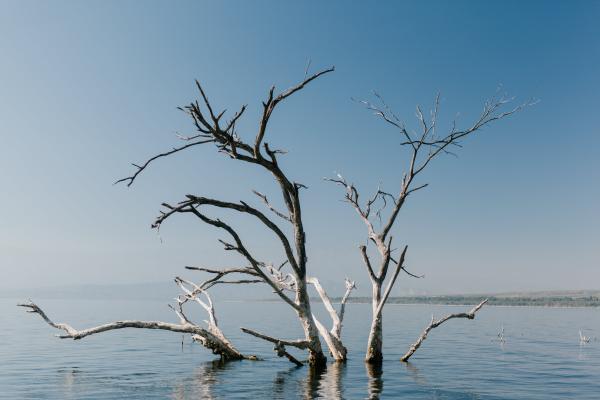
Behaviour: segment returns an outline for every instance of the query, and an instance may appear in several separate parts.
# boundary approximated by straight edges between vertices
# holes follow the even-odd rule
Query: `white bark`
[[[352,290],[356,287],[354,282],[347,279],[345,280],[346,290],[341,302],[339,315],[335,309],[328,295],[316,277],[308,277],[306,283],[313,284],[332,320],[332,328],[328,331],[326,327],[313,315],[316,327],[328,346],[331,356],[337,361],[346,361],[347,355],[347,349],[343,344],[341,338],[342,324],[345,311],[345,304]]]
[[[417,107],[417,117],[420,126],[419,133],[408,130],[403,121],[399,120],[379,95],[375,94],[381,105],[377,106],[365,101],[361,101],[370,110],[398,131],[405,140],[401,145],[409,147],[410,154],[406,171],[401,178],[399,192],[395,195],[385,192],[379,186],[373,196],[364,202],[359,202],[359,193],[355,186],[347,182],[341,175],[329,180],[345,188],[345,199],[355,210],[366,226],[368,241],[374,244],[379,254],[379,271],[374,271],[365,246],[360,246],[361,255],[373,286],[373,314],[367,349],[366,361],[370,363],[379,363],[383,360],[382,350],[382,310],[401,270],[414,277],[420,277],[408,272],[403,265],[406,246],[398,263],[392,258],[391,237],[390,233],[404,204],[411,194],[426,187],[429,184],[415,184],[416,178],[430,163],[436,157],[443,154],[453,154],[450,150],[461,146],[461,141],[489,124],[514,114],[533,102],[523,104],[507,111],[502,111],[502,107],[511,100],[497,95],[485,103],[482,113],[471,125],[464,129],[458,129],[455,122],[448,133],[440,136],[437,131],[439,104],[440,96],[436,97],[430,120],[426,119],[420,107]],[[372,208],[377,204],[381,204],[375,215],[382,224],[382,212],[390,203],[391,211],[378,232],[373,225]],[[381,289],[386,280],[390,260],[397,266],[382,296]]]
[[[413,343],[405,355],[401,359],[401,361],[406,362],[416,351],[422,344],[427,337],[428,333],[433,329],[436,328],[445,322],[451,319],[456,318],[461,318],[474,319],[476,313],[483,305],[487,303],[488,299],[485,299],[466,313],[456,313],[447,315],[439,320],[435,320],[433,316],[430,323],[424,330],[419,337],[415,343]]]
[[[113,330],[129,328],[166,330],[183,333],[189,333],[193,339],[225,360],[258,359],[254,356],[247,356],[240,353],[226,337],[218,326],[213,303],[209,294],[198,285],[180,278],[174,278],[177,285],[184,291],[185,295],[176,298],[177,303],[176,307],[170,306],[179,318],[180,324],[157,321],[126,320],[112,322],[94,327],[81,330],[77,330],[67,323],[54,323],[39,306],[32,302],[24,303],[17,305],[28,309],[27,312],[39,314],[49,325],[67,333],[56,335],[62,339],[70,338],[76,340],[95,334]],[[207,328],[201,327],[190,321],[183,311],[183,306],[189,301],[194,301],[206,310],[209,318],[206,322]],[[206,302],[198,298],[199,294],[204,294]]]
[[[251,329],[241,327],[241,329],[243,332],[259,338],[263,340],[268,341],[274,344],[274,348],[273,349],[279,357],[285,357],[291,362],[298,366],[304,365],[292,355],[286,351],[285,346],[295,347],[299,349],[310,349],[310,342],[303,340],[287,340],[275,338],[268,335],[257,332]]]

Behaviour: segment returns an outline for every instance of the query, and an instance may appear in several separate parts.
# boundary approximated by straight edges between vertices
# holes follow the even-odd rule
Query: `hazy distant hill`
[[[83,299],[100,300],[104,299],[123,300],[152,300],[170,302],[173,298],[182,293],[178,287],[171,281],[155,283],[123,284],[112,284],[108,285],[94,284],[70,285],[35,288],[0,288],[0,298],[12,298],[25,300],[29,298],[36,299]],[[241,290],[236,287],[227,287],[223,286],[212,289],[210,293],[216,293],[219,299],[235,300],[257,298],[257,295],[253,294],[251,290]],[[259,297],[264,297],[264,291]]]
[[[390,297],[387,303],[398,304],[430,304],[463,305],[476,304],[485,298],[489,299],[488,305],[515,306],[551,306],[574,307],[600,307],[600,290],[572,290],[565,291],[508,292],[504,293],[480,294],[426,295]],[[152,300],[169,302],[181,292],[172,282],[154,283],[95,285],[70,285],[51,287],[14,289],[10,288],[0,288],[0,298],[35,299],[84,299],[100,300],[104,299],[127,300]],[[264,291],[256,290],[242,290],[238,287],[230,287],[222,286],[211,290],[219,300],[237,300],[246,299],[265,300]],[[355,303],[370,303],[371,299],[367,297],[350,297],[348,301]],[[279,301],[274,296],[270,300]],[[318,297],[314,301],[321,301]],[[340,298],[333,298],[335,302]]]

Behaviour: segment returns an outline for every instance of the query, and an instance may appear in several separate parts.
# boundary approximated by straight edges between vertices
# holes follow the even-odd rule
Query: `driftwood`
[[[167,330],[175,332],[191,334],[193,340],[201,344],[215,354],[220,355],[223,360],[239,360],[243,359],[258,360],[256,356],[241,354],[226,337],[218,326],[214,308],[212,300],[208,292],[196,285],[177,277],[175,281],[186,295],[176,297],[177,305],[171,307],[180,320],[179,324],[157,321],[126,320],[112,322],[94,327],[81,330],[77,330],[67,323],[54,323],[39,306],[31,301],[17,305],[28,309],[27,312],[39,314],[46,323],[55,328],[66,332],[57,336],[62,339],[71,339],[78,340],[91,335],[113,330],[129,328]],[[191,321],[184,312],[183,307],[188,301],[193,301],[201,305],[206,311],[209,317],[206,328],[199,326]],[[202,293],[205,297],[206,301],[201,300],[198,296]]]
[[[228,234],[232,242],[221,240],[225,250],[236,252],[248,263],[248,267],[204,270],[213,274],[212,281],[206,283],[205,289],[219,283],[266,283],[286,303],[295,311],[303,329],[311,365],[324,366],[326,361],[321,345],[318,329],[313,319],[307,285],[307,260],[304,230],[301,211],[300,190],[307,187],[289,179],[280,166],[278,157],[286,151],[272,148],[265,140],[268,123],[273,112],[279,104],[314,80],[333,71],[334,67],[320,71],[310,76],[306,75],[302,82],[278,94],[271,88],[263,105],[262,115],[253,142],[244,141],[237,131],[237,123],[246,110],[246,106],[242,106],[227,123],[223,121],[224,111],[216,113],[200,83],[196,82],[203,103],[196,101],[180,109],[191,117],[197,133],[188,137],[179,137],[187,143],[150,158],[141,165],[134,164],[136,169],[132,175],[116,181],[126,183],[129,187],[151,163],[157,160],[200,145],[211,143],[222,153],[235,160],[259,167],[273,176],[280,190],[284,207],[282,212],[261,192],[253,191],[273,214],[290,226],[290,235],[273,220],[262,212],[243,201],[231,202],[188,194],[185,200],[173,205],[164,203],[165,209],[151,226],[158,229],[172,215],[181,213],[193,215],[206,224],[220,229]],[[219,219],[209,217],[205,211],[212,208],[223,209],[251,216],[278,240],[286,257],[285,262],[278,268],[256,258],[245,244],[233,226]],[[247,275],[251,278],[226,281],[221,278],[232,273]]]
[[[447,315],[444,317],[437,320],[434,319],[433,315],[430,323],[423,331],[419,337],[411,346],[408,351],[404,354],[400,360],[404,362],[407,362],[409,358],[413,355],[422,344],[431,330],[438,327],[445,322],[451,319],[456,318],[461,318],[474,319],[476,313],[483,305],[487,303],[488,299],[485,299],[474,307],[467,313],[455,313]]]
[[[367,228],[367,244],[372,243],[377,251],[379,268],[375,270],[366,245],[359,246],[360,254],[372,284],[372,319],[365,360],[370,363],[380,363],[383,358],[382,349],[383,337],[382,310],[401,270],[411,277],[422,277],[408,271],[404,265],[407,248],[405,245],[398,259],[393,257],[392,237],[391,233],[401,209],[410,195],[426,187],[428,183],[416,184],[416,178],[430,163],[436,157],[443,154],[453,154],[453,149],[462,147],[461,143],[463,139],[493,122],[512,115],[531,103],[520,105],[507,111],[502,111],[503,106],[511,101],[503,96],[495,97],[485,103],[482,113],[470,126],[464,129],[458,129],[454,121],[448,133],[441,136],[437,135],[438,125],[439,95],[436,97],[430,119],[426,118],[420,107],[417,107],[416,113],[420,128],[418,133],[410,131],[406,126],[390,109],[378,94],[374,94],[382,105],[378,106],[366,101],[361,102],[370,110],[399,132],[404,141],[400,144],[409,148],[410,155],[407,170],[401,179],[399,192],[395,195],[387,192],[378,187],[374,194],[363,202],[359,201],[359,190],[342,176],[338,174],[336,178],[326,179],[345,188],[345,199],[354,209]],[[394,271],[384,287],[391,263]],[[389,205],[391,209],[387,218],[383,219],[383,212]],[[373,218],[379,220],[381,226],[379,230],[374,226]]]

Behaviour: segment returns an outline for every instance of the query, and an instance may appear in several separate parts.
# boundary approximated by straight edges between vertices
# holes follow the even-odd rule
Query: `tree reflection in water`
[[[425,377],[421,374],[419,368],[415,365],[410,362],[405,362],[401,364],[404,364],[412,380],[418,385],[425,386],[427,385],[427,381]]]
[[[376,400],[380,398],[380,396],[383,391],[383,380],[382,378],[383,372],[381,364],[376,364],[366,363],[365,366],[366,366],[367,374],[369,378],[368,383],[368,399],[372,400]]]
[[[342,380],[346,370],[346,365],[343,363],[331,363],[324,369],[319,369],[298,367],[294,367],[287,370],[278,372],[273,382],[273,399],[288,399],[293,397],[292,394],[301,394],[297,397],[307,400],[322,398],[335,400],[339,400],[345,398],[343,394]]]
[[[346,363],[338,362],[327,365],[327,369],[321,376],[321,381],[319,393],[321,398],[332,399],[341,399],[345,398],[342,384],[346,371]]]
[[[329,363],[325,369],[318,369],[306,367],[290,367],[275,373],[270,391],[268,387],[262,386],[246,393],[250,397],[260,398],[267,391],[271,399],[284,399],[301,398],[306,400],[317,399],[326,399],[339,400],[347,398],[356,393],[345,393],[343,382],[347,378],[348,366],[344,363]],[[233,362],[211,361],[198,366],[190,377],[176,383],[171,397],[178,400],[193,398],[208,399],[223,398],[224,388],[235,383],[229,380],[234,369],[239,366],[239,362]],[[379,399],[383,391],[382,366],[366,364],[366,371],[368,378],[367,399]],[[415,380],[419,379],[417,368],[407,364],[408,369]]]
[[[223,372],[233,367],[238,362],[226,362],[219,359],[204,363],[195,369],[190,380],[192,382],[180,381],[175,385],[171,398],[178,400],[182,400],[192,398],[206,399],[208,400],[218,398],[213,392],[214,389],[218,389],[218,385],[221,384]]]

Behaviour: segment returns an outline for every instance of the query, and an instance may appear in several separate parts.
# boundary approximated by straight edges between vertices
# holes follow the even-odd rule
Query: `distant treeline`
[[[444,296],[422,296],[390,297],[387,303],[400,304],[423,304],[446,305],[473,305],[477,304],[487,297],[488,299],[488,305],[507,306],[533,306],[556,307],[600,307],[600,296],[594,296],[575,297],[567,296],[549,296],[535,297],[522,296],[506,297],[484,296],[446,295]],[[355,303],[370,303],[371,299],[367,297],[352,297],[347,301]],[[339,302],[339,297],[333,300]]]

